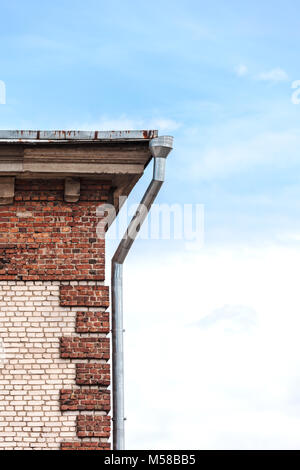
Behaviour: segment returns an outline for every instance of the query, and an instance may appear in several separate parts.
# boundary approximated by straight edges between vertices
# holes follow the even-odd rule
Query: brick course
[[[110,445],[109,443],[101,442],[79,442],[74,441],[76,442],[63,442],[61,445],[61,450],[66,451],[70,450],[77,451],[93,451],[110,450]]]
[[[110,393],[108,390],[88,389],[78,389],[70,390],[62,389],[60,392],[60,405],[61,411],[110,411]]]
[[[88,311],[84,312],[77,312],[76,321],[76,333],[98,333],[109,334],[109,316],[108,312],[97,312]]]
[[[76,363],[76,385],[89,385],[110,386],[110,364],[87,363],[89,364],[81,363]]]
[[[85,285],[61,285],[60,290],[60,300],[61,306],[76,306],[80,307],[84,306],[89,307],[101,307],[105,308],[109,307],[109,289],[107,286],[97,285],[99,286]]]
[[[81,438],[92,438],[96,437],[103,438],[109,438],[111,430],[111,422],[110,417],[106,416],[95,416],[79,415],[77,418],[77,436]]]
[[[110,353],[110,342],[108,338],[88,337],[79,337],[62,337],[60,344],[60,354],[61,358],[68,359],[101,359],[108,360]]]

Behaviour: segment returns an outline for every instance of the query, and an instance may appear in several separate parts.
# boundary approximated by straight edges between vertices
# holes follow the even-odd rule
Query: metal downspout
[[[173,137],[165,136],[161,136],[150,141],[150,147],[151,153],[154,158],[153,178],[144,195],[139,206],[128,227],[112,259],[111,281],[112,295],[112,361],[113,395],[113,450],[124,450],[125,446],[124,423],[125,419],[124,410],[124,373],[123,324],[123,264],[128,253],[165,179],[165,174],[166,158],[173,148]]]

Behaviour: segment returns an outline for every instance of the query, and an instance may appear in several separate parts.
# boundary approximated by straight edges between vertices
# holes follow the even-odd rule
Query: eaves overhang
[[[0,177],[7,177],[32,179],[65,178],[93,178],[98,180],[109,181],[114,189],[114,199],[117,206],[116,199],[121,195],[127,196],[143,173],[145,168],[151,159],[151,153],[149,147],[149,142],[158,136],[158,131],[154,130],[102,131],[46,130],[0,130]]]

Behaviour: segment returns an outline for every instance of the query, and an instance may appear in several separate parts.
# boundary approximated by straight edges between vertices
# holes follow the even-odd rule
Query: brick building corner
[[[156,136],[156,131],[94,132],[0,131],[0,450],[28,450],[32,449],[57,450],[108,450],[111,442],[110,349],[109,289],[105,282],[105,225],[97,209],[105,204],[112,204],[118,213],[120,196],[127,196],[141,176],[150,158],[149,139]]]

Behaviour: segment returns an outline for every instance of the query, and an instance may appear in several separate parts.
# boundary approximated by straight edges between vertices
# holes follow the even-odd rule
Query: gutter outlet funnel
[[[169,136],[161,136],[151,140],[149,145],[151,153],[154,158],[158,157],[161,158],[166,158],[169,154],[173,148],[173,137]]]

